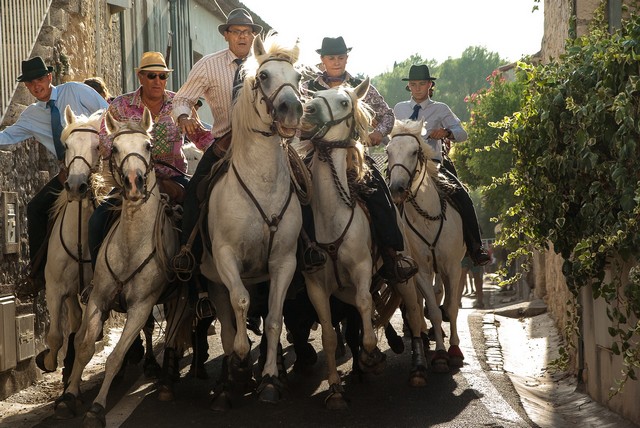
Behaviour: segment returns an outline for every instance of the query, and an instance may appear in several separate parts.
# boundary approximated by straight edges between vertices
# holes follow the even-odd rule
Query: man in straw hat
[[[76,115],[84,114],[88,116],[100,109],[107,108],[108,104],[94,89],[80,82],[69,82],[56,86],[52,84],[53,67],[47,66],[41,56],[22,61],[22,73],[16,80],[24,84],[37,101],[26,108],[20,115],[17,121],[0,132],[0,145],[16,144],[33,137],[39,142],[60,161],[64,161],[64,147],[60,140],[60,134],[65,125],[64,110],[68,104]],[[49,212],[62,188],[66,177],[62,174],[58,174],[43,187],[31,200],[27,205],[27,226],[31,261],[29,274],[18,291],[18,295],[26,297],[34,295],[44,287],[44,270],[46,259],[46,248]]]
[[[429,95],[436,78],[432,77],[427,65],[411,65],[408,77],[401,80],[408,82],[406,90],[411,92],[411,100],[399,102],[394,108],[395,116],[400,119],[424,120],[427,128],[424,138],[426,142],[434,148],[436,156],[433,160],[441,165],[440,170],[454,186],[455,190],[450,195],[459,208],[463,223],[464,238],[470,258],[475,265],[485,265],[492,259],[483,246],[473,202],[465,188],[452,171],[452,166],[447,167],[447,163],[443,161],[443,141],[447,139],[453,142],[463,141],[467,140],[467,133],[463,128],[459,119],[446,104],[432,100]]]
[[[190,248],[186,246],[197,222],[200,202],[197,196],[198,185],[209,173],[213,165],[225,154],[231,139],[231,115],[234,87],[238,85],[241,65],[251,53],[251,49],[255,36],[262,31],[262,27],[254,23],[251,15],[246,9],[238,8],[230,12],[225,23],[218,26],[218,30],[224,37],[228,44],[228,48],[205,56],[194,65],[186,81],[178,91],[174,100],[173,116],[183,132],[190,136],[203,130],[192,115],[191,109],[202,96],[209,106],[214,119],[211,131],[214,142],[205,152],[186,190],[181,234],[180,238],[182,249],[173,263],[187,271],[191,271],[196,267],[191,265],[190,260],[194,260],[199,263],[202,253],[202,242],[199,236],[194,237]]]
[[[385,181],[372,158],[366,157],[372,172],[372,179],[368,184],[373,191],[370,195],[363,195],[371,216],[376,238],[380,247],[384,264],[380,274],[387,280],[403,282],[415,275],[417,268],[414,261],[398,253],[404,249],[402,233],[398,226],[395,207]],[[327,37],[323,39],[321,48],[316,50],[320,57],[324,70],[313,80],[302,83],[304,90],[312,93],[345,84],[354,87],[361,83],[361,80],[350,75],[346,70],[348,55],[352,48],[347,46],[343,38],[340,36],[335,38]],[[369,144],[375,146],[380,145],[393,128],[395,119],[394,113],[374,86],[370,85],[368,91],[363,100],[374,112],[373,129],[368,136]],[[313,241],[313,233],[310,224],[310,210],[304,210],[305,228]],[[312,246],[305,250],[306,255],[314,250]],[[309,259],[319,258],[308,256]]]

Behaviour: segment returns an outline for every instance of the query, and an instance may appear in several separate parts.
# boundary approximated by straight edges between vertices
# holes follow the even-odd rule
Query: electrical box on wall
[[[16,344],[17,352],[17,361],[19,362],[35,356],[35,336],[34,332],[35,318],[35,314],[28,314],[16,317],[16,334],[17,346]]]
[[[0,298],[0,373],[16,367],[16,327],[15,314],[16,308],[14,296],[5,296]]]
[[[4,223],[3,226],[3,232],[4,240],[3,245],[5,254],[9,254],[18,253],[20,249],[19,230],[19,217],[18,196],[16,192],[10,192],[2,191],[2,203]]]

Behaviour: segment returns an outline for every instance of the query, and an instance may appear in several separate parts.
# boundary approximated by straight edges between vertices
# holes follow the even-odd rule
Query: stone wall
[[[119,93],[121,86],[121,56],[119,15],[111,15],[105,0],[54,0],[30,57],[42,56],[47,64],[55,66],[54,85],[69,81],[81,81],[86,77],[102,75],[112,93]],[[26,204],[58,171],[56,158],[33,139],[11,146],[3,146],[0,150],[0,191],[17,192],[20,251],[15,254],[5,254],[4,239],[4,213],[0,211],[0,267],[0,296],[12,293],[23,274],[29,259],[26,223]],[[0,399],[28,385],[40,376],[31,359],[19,364],[16,370],[0,373]],[[48,321],[44,297],[42,293],[35,301],[17,302],[16,315],[35,313],[36,354],[44,349],[44,334]],[[20,83],[2,123],[2,128],[14,123],[25,108],[35,101],[24,85]],[[96,67],[102,63],[101,71]]]

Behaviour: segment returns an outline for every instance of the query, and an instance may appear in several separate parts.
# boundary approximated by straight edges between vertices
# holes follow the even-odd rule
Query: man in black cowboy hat
[[[455,191],[450,195],[459,209],[463,222],[464,237],[469,255],[475,265],[486,265],[492,258],[483,247],[475,210],[471,199],[465,188],[444,161],[443,152],[443,140],[447,139],[453,142],[463,141],[467,140],[467,133],[463,128],[459,119],[446,104],[431,100],[429,93],[437,78],[431,76],[427,65],[411,65],[408,77],[401,80],[408,82],[406,90],[411,92],[411,100],[399,102],[394,108],[396,118],[401,119],[424,120],[427,126],[425,141],[434,148],[436,155],[433,160],[441,164],[440,170],[455,186]]]
[[[386,182],[377,168],[372,158],[367,158],[372,174],[372,178],[368,184],[373,191],[370,195],[363,195],[370,213],[377,243],[381,249],[384,264],[381,274],[388,280],[403,282],[415,275],[417,269],[413,261],[398,254],[404,247],[402,234],[397,224],[396,213]],[[320,57],[324,70],[314,80],[303,83],[303,89],[308,93],[324,90],[344,84],[355,88],[362,80],[353,77],[346,70],[348,55],[352,48],[347,46],[342,36],[334,38],[327,37],[323,39],[321,48],[316,50]],[[374,111],[373,130],[369,135],[370,144],[376,146],[382,143],[384,138],[393,130],[395,119],[394,113],[374,86],[370,85],[363,101]],[[305,222],[305,228],[313,241],[313,231],[310,210],[304,208],[303,215]],[[312,246],[306,250],[307,259],[316,259],[319,257],[311,255],[314,250]]]
[[[65,125],[64,110],[68,104],[76,115],[83,114],[88,116],[98,110],[107,108],[108,104],[94,89],[80,82],[70,82],[55,86],[51,83],[53,67],[47,66],[41,57],[35,57],[22,62],[22,74],[17,78],[17,82],[23,82],[29,91],[37,100],[26,108],[15,123],[0,132],[0,145],[16,144],[33,137],[61,161],[64,159],[64,148],[60,140],[60,133]],[[46,255],[46,245],[48,214],[59,192],[63,190],[64,177],[59,174],[43,187],[27,205],[27,224],[31,263],[31,272],[27,279],[27,283],[17,292],[21,296],[28,296],[36,293],[45,286],[43,278]]]

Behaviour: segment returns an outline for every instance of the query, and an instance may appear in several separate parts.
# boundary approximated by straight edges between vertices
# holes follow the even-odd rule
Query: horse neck
[[[351,210],[341,198],[332,170],[329,164],[319,159],[319,153],[316,151],[311,169],[312,175],[313,191],[312,206],[316,207],[318,212],[322,213],[326,216],[332,217],[338,210]],[[350,196],[347,177],[347,149],[334,148],[330,152],[330,157],[333,163],[338,181]]]
[[[424,165],[423,170],[417,180],[412,183],[412,194],[416,195],[415,199],[421,206],[430,207],[434,207],[439,206],[439,193],[434,180],[426,169],[428,165]]]
[[[238,171],[243,178],[251,180],[251,176],[256,179],[251,182],[260,183],[271,183],[284,181],[289,182],[289,171],[286,162],[285,154],[282,145],[282,138],[277,135],[269,137],[256,132],[247,132],[233,137],[233,147],[232,164]]]

